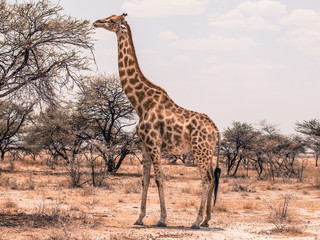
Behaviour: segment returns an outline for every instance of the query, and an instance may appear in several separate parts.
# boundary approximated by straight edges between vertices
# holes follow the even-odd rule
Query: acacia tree
[[[316,165],[317,167],[318,165],[318,161],[320,154],[320,121],[316,119],[312,119],[310,120],[306,120],[300,123],[298,121],[296,124],[296,131],[301,133],[305,135],[306,137],[307,142],[308,146],[313,152],[315,157]]]
[[[96,145],[96,148],[104,159],[108,167],[108,172],[115,172],[120,166],[125,157],[129,154],[134,154],[137,148],[137,138],[135,134],[127,132],[129,127],[135,124],[135,119],[136,113],[125,95],[121,86],[118,78],[114,76],[99,75],[97,76],[87,78],[81,92],[79,93],[78,110],[83,118],[90,123],[90,132],[86,133],[91,138],[101,143]]]
[[[28,117],[32,110],[32,105],[21,105],[13,103],[6,101],[0,101],[0,160],[4,160],[5,153],[15,150],[19,149],[18,144],[19,146],[20,137],[23,124],[27,121]]]
[[[58,5],[53,5],[49,0],[31,1],[31,2],[8,4],[5,0],[0,0],[0,99],[17,96],[24,101],[31,98],[40,99],[47,101],[51,101],[56,99],[58,91],[72,83],[79,83],[82,77],[78,75],[79,71],[88,69],[88,57],[81,52],[84,50],[92,51],[93,45],[90,36],[92,32],[92,28],[87,20],[80,20],[61,14],[62,8]]]
[[[88,127],[88,123],[84,122],[83,120],[72,107],[64,108],[59,108],[55,107],[48,107],[45,112],[41,113],[35,117],[35,123],[29,129],[29,133],[25,140],[29,145],[45,150],[55,159],[61,159],[67,168],[71,181],[71,186],[76,187],[81,186],[84,182],[82,179],[82,172],[83,162],[81,156],[87,145],[86,143],[87,137],[84,133]]]
[[[254,130],[253,126],[247,123],[233,122],[232,127],[228,127],[223,133],[222,148],[222,154],[226,159],[227,171],[227,175],[235,176],[239,168],[240,164],[244,161],[248,159],[248,154],[252,144],[257,136],[258,132]],[[232,169],[234,171],[231,173]]]

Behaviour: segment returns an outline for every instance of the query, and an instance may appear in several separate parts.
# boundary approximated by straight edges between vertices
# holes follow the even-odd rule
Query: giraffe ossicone
[[[150,181],[150,172],[152,164],[159,195],[161,214],[158,226],[166,226],[165,220],[167,216],[166,212],[164,192],[161,162],[161,152],[177,154],[184,154],[191,151],[198,165],[201,179],[202,189],[201,201],[198,214],[195,222],[193,223],[192,228],[199,228],[201,226],[207,227],[211,218],[212,196],[214,192],[214,204],[216,200],[220,174],[219,161],[219,153],[221,141],[220,133],[217,127],[211,119],[205,114],[187,110],[179,106],[170,98],[165,90],[151,82],[144,76],[139,66],[132,38],[131,30],[129,25],[125,19],[126,14],[115,15],[95,21],[93,25],[97,28],[102,28],[116,33],[118,44],[118,65],[121,84],[124,91],[139,117],[139,121],[136,127],[137,134],[141,142],[143,155],[143,167],[142,196],[140,214],[138,220],[134,223],[137,225],[143,225],[143,219],[146,214],[146,210],[147,194]],[[215,171],[213,171],[213,157],[217,140],[218,138],[218,150]],[[203,221],[204,209],[206,205],[206,216]]]

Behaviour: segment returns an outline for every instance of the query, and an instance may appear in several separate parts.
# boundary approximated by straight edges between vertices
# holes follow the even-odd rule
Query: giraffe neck
[[[118,34],[118,62],[119,72],[121,84],[129,100],[140,117],[151,107],[155,105],[155,101],[161,96],[156,97],[155,94],[159,95],[164,95],[168,96],[165,90],[149,81],[143,74],[139,66],[134,47],[130,26],[127,24],[128,33],[122,34]]]

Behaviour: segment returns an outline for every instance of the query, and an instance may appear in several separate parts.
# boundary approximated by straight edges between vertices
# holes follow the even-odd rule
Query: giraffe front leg
[[[144,225],[143,221],[142,221],[146,214],[146,206],[148,189],[150,181],[150,177],[151,163],[150,158],[145,154],[144,153],[143,166],[143,171],[142,190],[142,196],[140,212],[139,217],[135,223],[133,224],[136,225]]]
[[[161,214],[160,219],[157,225],[159,227],[165,227],[166,225],[165,221],[167,216],[165,203],[164,192],[163,177],[160,160],[160,156],[158,156],[156,160],[153,162],[154,167],[155,181],[158,188],[159,198],[160,202]]]

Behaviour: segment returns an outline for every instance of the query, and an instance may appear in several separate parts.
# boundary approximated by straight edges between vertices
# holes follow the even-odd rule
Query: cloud
[[[282,40],[291,44],[302,52],[306,54],[315,55],[320,55],[320,13],[314,11],[314,10],[301,9],[297,9],[293,11],[288,15],[282,18],[281,23],[289,27],[293,27],[293,29],[287,31],[284,38]]]
[[[192,50],[208,50],[223,51],[228,50],[226,51],[243,50],[248,49],[255,45],[255,43],[251,38],[241,37],[233,38],[229,37],[225,37],[217,35],[211,35],[207,38],[201,38],[185,39],[181,39],[174,41],[169,44],[169,46],[176,48]]]
[[[294,30],[286,32],[285,36],[282,40],[291,44],[302,52],[306,54],[315,55],[320,55],[320,32],[317,28],[316,30],[304,28],[299,28]]]
[[[168,31],[164,31],[166,32],[160,32],[158,35],[159,38],[163,40],[174,40],[178,39],[178,37],[175,33]]]
[[[262,0],[258,2],[246,1],[245,2],[240,4],[238,8],[244,12],[257,16],[281,16],[285,14],[286,14],[286,5],[283,4],[277,1],[269,0]]]
[[[273,31],[281,29],[278,26],[270,24],[263,18],[259,16],[254,16],[246,17],[240,10],[236,9],[234,9],[225,14],[220,14],[213,17],[212,16],[211,25],[212,25],[216,27],[227,28],[242,28],[267,30]]]
[[[289,15],[282,18],[281,21],[282,24],[306,28],[319,28],[320,26],[320,15],[319,13],[314,11],[314,10],[301,9],[297,9],[293,11],[292,11]]]
[[[127,1],[122,4],[122,8],[130,15],[137,17],[145,18],[149,18],[162,16],[179,15],[191,15],[198,14],[204,12],[209,1],[210,0],[133,0],[131,1]]]

